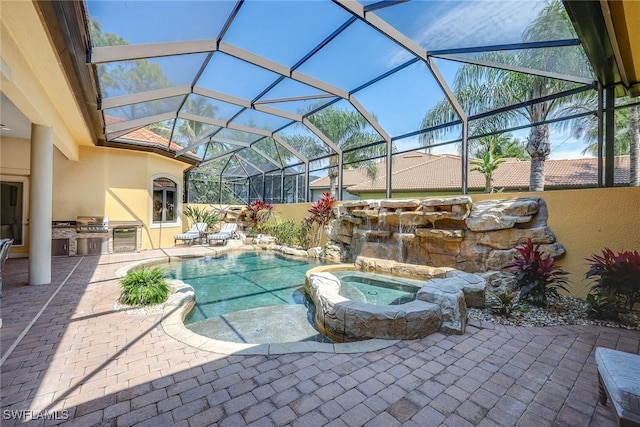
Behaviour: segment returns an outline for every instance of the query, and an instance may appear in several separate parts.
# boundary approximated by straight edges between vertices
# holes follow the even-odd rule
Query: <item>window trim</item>
[[[180,210],[182,202],[182,183],[175,176],[165,173],[163,174],[158,174],[151,176],[150,181],[148,213],[149,211],[149,220],[148,224],[150,229],[158,229],[168,227],[181,227],[182,225]],[[175,221],[163,221],[155,222],[153,216],[154,194],[154,182],[158,179],[168,179],[176,184],[175,205]]]

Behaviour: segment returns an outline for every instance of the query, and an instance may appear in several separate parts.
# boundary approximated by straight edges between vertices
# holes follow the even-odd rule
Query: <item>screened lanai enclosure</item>
[[[362,168],[368,177],[384,183],[387,197],[391,197],[396,158],[409,152],[446,153],[460,158],[456,180],[460,193],[467,194],[470,158],[478,156],[478,142],[505,135],[518,141],[533,170],[542,165],[553,149],[570,135],[590,135],[598,162],[597,186],[613,185],[613,129],[607,142],[607,123],[612,123],[613,111],[623,103],[615,76],[604,82],[609,69],[595,60],[599,53],[581,43],[603,29],[596,24],[583,24],[593,2],[563,2],[559,0],[493,1],[344,1],[89,1],[56,3],[54,7],[78,69],[84,68],[82,84],[86,102],[94,105],[95,119],[102,131],[97,140],[100,145],[150,150],[180,159],[192,165],[185,175],[186,202],[243,203],[258,199],[274,203],[310,201],[309,182],[328,175],[332,188],[342,188],[344,169]]]

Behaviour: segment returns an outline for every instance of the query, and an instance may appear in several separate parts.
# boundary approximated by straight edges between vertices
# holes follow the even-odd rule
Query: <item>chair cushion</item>
[[[187,232],[186,233],[180,234],[174,236],[174,240],[191,240],[195,239],[199,237],[199,233]]]
[[[194,224],[191,230],[188,231],[193,232],[202,232],[202,233],[206,232],[208,228],[208,224],[206,223],[197,223],[195,224]]]
[[[220,233],[216,233],[208,235],[208,239],[211,240],[225,240],[229,239],[232,235],[232,233],[224,232],[218,232]]]
[[[640,355],[600,347],[596,347],[595,357],[599,372],[603,382],[620,418],[640,423]]]

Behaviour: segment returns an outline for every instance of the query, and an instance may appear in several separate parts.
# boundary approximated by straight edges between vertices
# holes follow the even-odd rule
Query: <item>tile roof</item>
[[[461,157],[456,155],[432,155],[417,153],[420,155],[409,157],[399,157],[393,166],[392,185],[394,191],[435,191],[460,189],[461,185]],[[589,158],[550,160],[545,161],[545,187],[550,188],[596,186],[597,182],[597,158]],[[494,184],[496,188],[525,189],[529,188],[530,161],[506,159],[494,173]],[[352,193],[385,191],[386,179],[385,163],[381,162],[378,167],[379,171],[378,177],[373,181],[357,170],[344,170],[344,185]],[[620,156],[615,159],[614,183],[619,184],[629,183],[629,156]],[[484,175],[475,171],[469,171],[469,183],[470,190],[483,190],[485,183]],[[329,187],[328,176],[310,183],[312,188]]]
[[[151,131],[144,127],[134,130],[124,135],[120,136],[116,142],[128,143],[130,144],[153,148],[157,148],[174,153],[184,148],[183,146],[170,141],[166,138],[156,133]],[[105,125],[126,121],[125,119],[105,114]],[[201,160],[193,151],[183,154],[189,158]]]
[[[407,153],[398,156],[394,156],[392,164],[395,171],[405,169],[423,163],[428,160],[439,156],[417,152]],[[370,180],[364,168],[357,168],[355,169],[345,169],[343,172],[343,187],[349,187]],[[330,180],[327,175],[311,182],[310,184],[311,188],[329,188]],[[376,182],[386,175],[386,161],[382,160],[378,165],[378,174]],[[385,181],[382,179],[383,187]]]

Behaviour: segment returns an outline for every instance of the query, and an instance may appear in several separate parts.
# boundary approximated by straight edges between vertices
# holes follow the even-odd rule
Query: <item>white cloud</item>
[[[480,46],[517,42],[521,41],[522,32],[537,14],[545,2],[533,1],[506,1],[455,1],[447,2],[440,10],[444,11],[434,20],[433,15],[439,14],[432,9],[425,11],[422,15],[415,18],[415,22],[422,22],[425,24],[415,34],[405,34],[411,39],[424,48],[433,49]],[[389,57],[390,63],[395,66],[407,61],[412,56],[406,50],[399,48]]]

